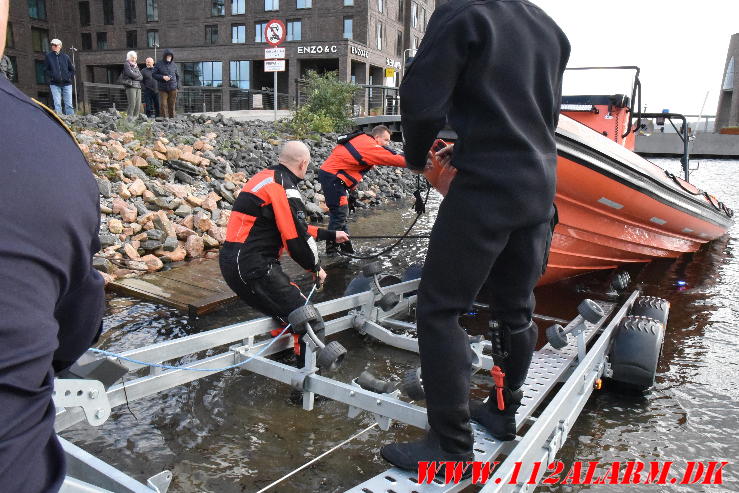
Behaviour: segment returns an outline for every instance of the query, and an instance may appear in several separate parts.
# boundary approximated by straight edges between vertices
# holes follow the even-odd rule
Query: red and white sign
[[[267,43],[275,47],[281,44],[285,40],[286,36],[286,29],[284,24],[281,20],[273,19],[268,22],[265,27],[265,39]]]
[[[286,54],[286,48],[279,48],[265,48],[265,54],[264,58],[268,60],[271,59],[284,59]]]
[[[280,60],[264,60],[264,72],[282,72],[286,70],[286,64],[284,59]]]

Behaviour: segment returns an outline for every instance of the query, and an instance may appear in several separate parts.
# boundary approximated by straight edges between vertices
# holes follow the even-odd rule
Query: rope
[[[242,366],[248,363],[265,352],[270,347],[288,330],[291,324],[289,324],[263,348],[259,352],[243,361],[226,367],[218,368],[193,368],[188,366],[170,365],[156,363],[146,362],[127,357],[120,354],[95,348],[90,348],[89,351],[100,354],[117,358],[117,359],[145,366],[171,370],[181,370],[201,372],[217,372],[224,371]],[[316,286],[314,285],[309,295],[306,299],[305,305],[307,305],[313,295],[316,291]]]
[[[378,425],[378,423],[374,423],[347,439],[320,455],[296,469],[285,475],[258,491],[257,493],[262,493],[292,476],[340,448]]]

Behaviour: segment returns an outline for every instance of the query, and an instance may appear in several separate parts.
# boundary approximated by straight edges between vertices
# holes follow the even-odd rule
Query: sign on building
[[[286,64],[284,59],[280,60],[265,60],[264,65],[264,72],[282,72],[286,70]]]
[[[285,39],[286,35],[286,29],[284,24],[281,20],[273,19],[268,22],[265,27],[265,38],[266,42],[275,47],[282,43]]]
[[[271,59],[284,59],[286,55],[286,49],[284,48],[275,47],[275,48],[265,48],[265,54],[264,58],[268,60]]]

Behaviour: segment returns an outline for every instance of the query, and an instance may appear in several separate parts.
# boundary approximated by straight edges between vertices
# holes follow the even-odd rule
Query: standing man
[[[154,62],[153,58],[149,57],[145,61],[145,68],[141,69],[141,74],[143,77],[142,83],[143,99],[147,116],[152,117],[156,117],[160,115],[159,108],[158,83],[153,77],[154,66]]]
[[[166,49],[163,53],[162,60],[156,63],[152,73],[153,78],[157,80],[160,98],[160,106],[162,113],[165,118],[174,118],[177,95],[177,91],[181,86],[172,50]]]
[[[388,147],[391,137],[389,129],[383,125],[374,126],[370,136],[360,131],[341,137],[337,146],[319,169],[319,179],[329,212],[330,217],[328,229],[347,231],[347,217],[350,209],[349,192],[354,190],[362,180],[364,175],[376,165],[405,167],[405,157]],[[337,248],[336,242],[328,241],[326,247],[326,255],[335,255]],[[342,250],[352,251],[350,243],[346,243],[346,246],[342,245]]]
[[[299,265],[318,278],[321,284],[327,275],[320,265],[315,239],[343,242],[348,241],[348,235],[342,231],[328,230],[305,224],[307,212],[297,184],[304,179],[310,162],[310,154],[306,145],[298,141],[288,141],[279,154],[279,164],[266,169],[252,177],[243,187],[234,204],[227,228],[226,240],[219,256],[221,272],[229,287],[246,303],[284,325],[290,313],[305,304],[306,298],[299,289],[282,270],[279,259],[284,247]],[[304,345],[295,335],[298,366],[303,367]]]
[[[427,162],[427,151],[447,120],[458,134],[458,143],[439,152],[440,156],[459,170],[440,208],[432,233],[418,294],[417,317],[420,355],[430,431],[420,442],[392,444],[381,448],[382,457],[398,467],[416,471],[418,461],[468,461],[474,458],[470,417],[483,425],[499,440],[512,440],[516,433],[515,413],[521,402],[523,386],[539,331],[532,321],[534,302],[533,290],[545,266],[550,243],[557,156],[555,138],[561,95],[562,76],[571,50],[565,34],[547,14],[527,0],[453,0],[437,8],[429,22],[427,32],[401,86],[401,114],[408,168],[421,173]],[[468,336],[458,323],[458,317],[469,309],[483,284],[490,278],[491,329],[495,363],[505,375],[501,393],[493,389],[487,403],[469,403],[471,356]]]
[[[65,477],[64,452],[54,432],[55,409],[52,399],[54,373],[71,365],[89,347],[99,330],[104,307],[103,279],[92,267],[92,257],[100,248],[98,233],[100,217],[98,188],[86,160],[72,137],[54,114],[35,103],[4,78],[0,77],[0,132],[3,150],[1,161],[4,175],[0,183],[0,284],[0,444],[0,490],[9,492],[46,493],[58,491]],[[0,57],[5,44],[9,2],[0,2]]]
[[[45,55],[45,74],[51,90],[55,112],[59,115],[63,114],[68,115],[74,113],[72,98],[72,84],[75,73],[75,69],[69,56],[62,52],[62,42],[56,38],[51,41],[51,51]]]

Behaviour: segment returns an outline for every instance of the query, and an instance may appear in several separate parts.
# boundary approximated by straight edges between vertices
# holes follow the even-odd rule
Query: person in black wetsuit
[[[304,179],[310,161],[310,154],[306,145],[298,141],[290,141],[283,146],[279,158],[279,164],[265,169],[258,173],[246,183],[237,197],[228,222],[226,240],[219,256],[221,272],[229,287],[246,303],[285,326],[289,313],[305,304],[306,298],[296,284],[292,283],[281,267],[279,258],[284,248],[298,264],[323,282],[327,275],[320,265],[315,238],[342,243],[349,240],[345,231],[326,230],[306,223],[307,212],[297,184]],[[304,344],[295,333],[295,346],[299,367],[304,366]],[[274,330],[273,335],[279,334],[280,330]]]
[[[447,120],[459,136],[456,145],[438,152],[459,171],[440,207],[433,230],[418,292],[417,318],[421,366],[430,430],[422,441],[385,445],[380,454],[395,466],[416,471],[418,461],[465,461],[474,459],[470,417],[479,422],[501,441],[515,438],[515,411],[520,406],[521,392],[539,331],[532,321],[534,304],[533,289],[544,269],[551,239],[556,171],[555,130],[558,122],[562,77],[570,52],[569,42],[557,24],[539,8],[527,0],[452,0],[436,9],[415,58],[406,73],[400,88],[402,124],[408,168],[422,173],[427,162],[427,152]],[[489,280],[492,317],[491,327],[495,363],[506,374],[500,400],[494,388],[487,403],[469,403],[471,357],[468,336],[458,323],[458,317],[469,310],[484,283]]]
[[[50,493],[60,490],[66,471],[63,450],[54,432],[55,406],[51,403],[54,373],[69,367],[92,343],[99,331],[104,307],[103,278],[92,266],[92,257],[100,248],[98,233],[100,218],[98,188],[88,164],[73,138],[51,110],[35,103],[4,78],[0,77],[0,136],[3,152],[0,160],[3,176],[0,182],[0,342],[0,488],[3,492]],[[0,57],[4,48],[8,3],[0,3]]]

